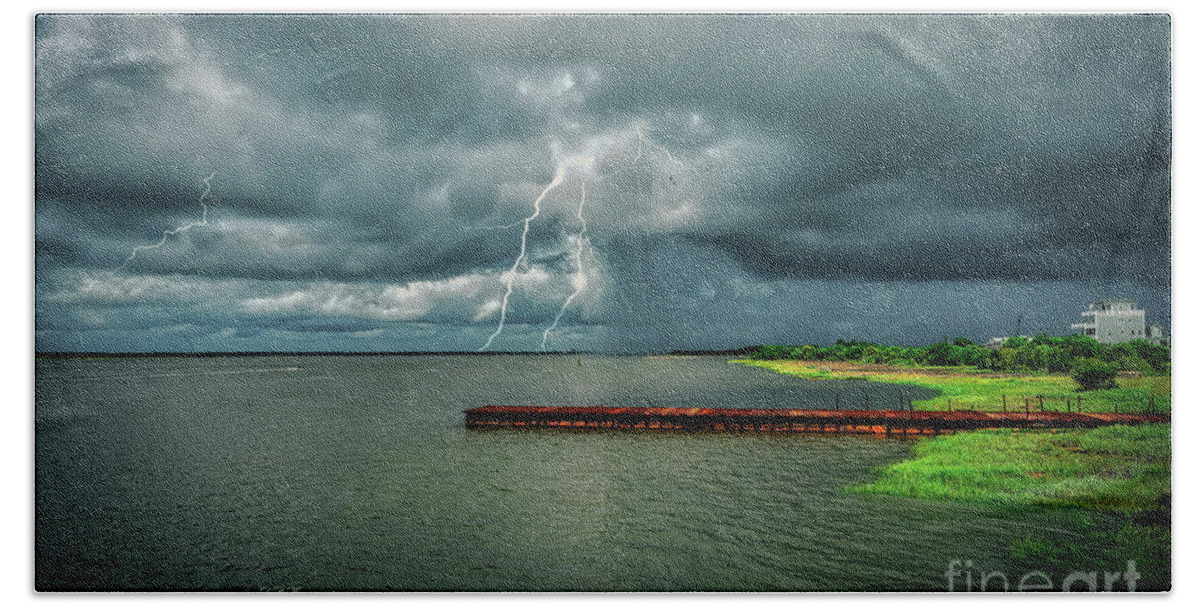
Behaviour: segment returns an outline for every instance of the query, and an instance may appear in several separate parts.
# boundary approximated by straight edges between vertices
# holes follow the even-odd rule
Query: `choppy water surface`
[[[1019,515],[979,506],[850,494],[843,487],[870,480],[874,469],[904,458],[913,444],[876,438],[551,431],[466,431],[460,410],[484,404],[583,404],[754,407],[829,406],[832,399],[862,398],[884,405],[924,396],[911,389],[861,383],[805,381],[708,358],[476,356],[300,357],[38,360],[36,368],[36,580],[40,589],[567,590],[944,590],[949,560],[972,560],[977,570],[1005,567],[1009,540],[1031,532],[1073,534],[1052,510]]]

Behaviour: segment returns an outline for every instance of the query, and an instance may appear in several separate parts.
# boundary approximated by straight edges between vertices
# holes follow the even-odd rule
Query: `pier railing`
[[[586,430],[595,429],[704,432],[805,433],[863,433],[902,437],[932,435],[987,428],[1092,428],[1120,424],[1170,423],[1170,414],[1073,413],[1044,411],[1029,409],[1015,412],[879,410],[687,408],[665,407],[572,407],[485,406],[464,411],[466,427],[474,429],[505,428]]]
[[[995,401],[981,404],[978,399],[962,400],[957,402],[952,398],[946,398],[944,408],[946,412],[961,411],[991,411],[1004,413],[1028,411],[1078,413],[1084,412],[1085,397],[1079,394],[1025,395],[1012,396],[1003,394]],[[835,392],[833,400],[833,410],[854,409],[864,410],[883,409],[915,410],[913,401],[906,396],[901,396],[898,402],[891,402],[892,407],[887,403],[873,404],[867,392],[847,396]],[[1149,395],[1143,403],[1135,403],[1111,401],[1111,405],[1100,406],[1097,402],[1088,401],[1088,410],[1099,413],[1102,406],[1105,412],[1110,406],[1112,413],[1130,413],[1153,414],[1166,413],[1153,395]]]

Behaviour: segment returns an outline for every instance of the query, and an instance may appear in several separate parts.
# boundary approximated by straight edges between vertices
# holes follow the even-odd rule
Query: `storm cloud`
[[[40,350],[475,350],[496,329],[509,271],[518,255],[524,219],[561,167],[562,182],[548,191],[527,234],[528,256],[516,271],[498,350],[534,350],[572,291],[579,289],[548,344],[551,349],[630,351],[731,347],[768,342],[826,342],[840,337],[921,343],[951,334],[981,339],[1012,333],[1018,315],[1029,330],[1063,334],[1087,302],[1102,297],[1131,297],[1145,306],[1149,320],[1170,325],[1171,23],[1166,15],[684,15],[588,16],[474,15],[41,15],[36,19],[35,132],[36,347]],[[206,220],[122,265],[132,252],[203,216]]]

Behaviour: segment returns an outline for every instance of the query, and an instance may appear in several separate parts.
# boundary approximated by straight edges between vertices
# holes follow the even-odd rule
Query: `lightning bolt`
[[[561,184],[567,164],[574,162],[584,162],[590,166],[594,161],[594,157],[565,159],[558,164],[555,177],[541,192],[535,200],[533,213],[519,222],[503,226],[490,226],[468,227],[463,230],[490,230],[510,228],[522,224],[522,228],[519,253],[510,270],[504,275],[505,291],[500,303],[500,319],[496,329],[477,351],[481,352],[490,348],[494,340],[502,333],[506,321],[508,304],[512,294],[517,270],[527,257],[527,243],[530,224],[541,214],[541,204],[549,192]],[[586,287],[586,276],[583,257],[589,241],[586,237],[587,227],[584,212],[587,202],[586,182],[582,182],[580,201],[575,215],[581,227],[576,237],[574,257],[575,264],[574,289],[565,300],[550,325],[542,333],[541,350],[545,351],[551,334],[557,329],[567,309]],[[682,171],[687,173],[688,166],[675,157],[670,151],[644,132],[642,126],[633,127],[637,137],[637,147],[631,158],[622,162],[625,166],[599,177],[604,181],[634,168],[647,152],[665,156],[667,172]],[[669,176],[672,186],[676,183],[674,177]]]
[[[215,171],[201,181],[205,184],[205,188],[199,200],[203,210],[200,221],[187,223],[172,229],[165,230],[162,235],[160,241],[152,245],[146,245],[135,247],[129,256],[117,270],[121,270],[127,267],[137,256],[141,252],[159,248],[165,244],[169,236],[177,235],[188,231],[193,228],[208,225],[208,220],[207,216],[209,208],[205,201],[211,191],[211,181],[215,176]]]
[[[576,296],[582,291],[586,284],[586,278],[583,265],[583,252],[585,245],[585,234],[587,230],[587,223],[583,216],[583,212],[586,201],[586,181],[581,186],[581,197],[576,216],[581,225],[581,229],[577,236],[576,249],[575,253],[576,273],[574,280],[575,289],[566,299],[552,323],[543,333],[541,347],[542,352],[546,350],[546,345],[549,335],[558,325],[566,310]]]
[[[527,240],[530,223],[539,216],[541,203],[547,194],[561,183],[564,177],[564,165],[560,163],[557,168],[555,178],[542,191],[534,202],[534,213],[523,220],[523,228],[521,237],[519,254],[510,270],[505,276],[506,290],[501,302],[499,325],[496,330],[477,351],[482,352],[490,347],[494,339],[502,332],[506,318],[508,301],[513,291],[513,285],[517,269],[526,256]]]

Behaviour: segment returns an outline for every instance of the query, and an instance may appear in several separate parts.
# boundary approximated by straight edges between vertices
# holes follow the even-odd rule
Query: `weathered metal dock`
[[[464,410],[466,426],[471,429],[518,428],[590,430],[599,429],[704,432],[739,432],[795,434],[806,433],[859,433],[901,437],[935,435],[967,430],[995,428],[1089,428],[1121,424],[1170,423],[1170,414],[1077,413],[1028,411],[1016,412],[876,410],[683,408],[673,407],[571,407],[486,406]]]

